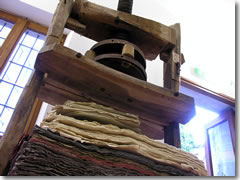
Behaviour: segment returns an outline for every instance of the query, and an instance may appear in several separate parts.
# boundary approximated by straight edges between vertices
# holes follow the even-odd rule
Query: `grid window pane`
[[[18,43],[16,47],[13,51],[8,61],[8,62],[0,76],[0,105],[3,107],[2,112],[3,112],[0,116],[0,134],[4,132],[11,117],[15,107],[22,93],[24,87],[28,81],[32,73],[37,55],[43,44],[45,39],[45,36],[30,30],[26,30],[23,34]]]
[[[5,104],[10,94],[13,87],[13,85],[3,82],[1,82],[0,85],[0,92],[1,90],[0,97],[0,104],[6,105]]]
[[[4,132],[5,131],[10,120],[13,112],[14,110],[10,108],[4,108],[4,110],[0,118],[0,132]]]
[[[40,51],[40,50],[42,47],[44,43],[44,39],[43,38],[39,38],[35,44],[34,47],[34,49]]]
[[[11,28],[5,26],[0,33],[0,37],[5,38],[6,38],[11,31]]]
[[[7,70],[10,64],[9,61],[4,68],[0,76],[0,80],[4,78],[2,77],[6,74],[5,73]]]
[[[0,19],[0,37],[4,39],[6,39],[6,38],[10,32],[12,28],[14,25],[15,24],[6,21],[2,19]]]
[[[0,38],[0,48],[4,42],[5,39]]]
[[[15,86],[13,89],[12,93],[7,103],[7,106],[14,108],[15,108],[16,105],[20,97],[23,90],[23,88],[20,88]]]
[[[0,105],[0,116],[2,112],[2,111],[4,107],[5,106]]]
[[[14,64],[11,63],[7,70],[7,71],[4,77],[3,76],[3,80],[11,83],[15,83],[19,74],[21,70],[21,66]]]
[[[28,57],[31,50],[30,48],[22,46],[20,46],[17,51],[15,55],[15,57],[14,55],[12,61],[21,65],[25,65],[24,64]]]
[[[0,19],[0,47],[1,47],[6,38],[10,32],[12,28],[14,25],[15,24],[6,21],[2,19]]]
[[[31,76],[32,70],[26,69],[28,68],[23,68],[23,69],[16,84],[19,86],[24,87],[28,81],[29,77]]]
[[[35,36],[36,33],[32,31],[28,31],[26,34],[26,36],[23,41],[22,44],[29,47],[33,47],[37,39],[36,34]]]
[[[32,50],[25,64],[26,67],[33,69],[34,67],[35,61],[37,57],[38,53],[38,51],[34,50]]]

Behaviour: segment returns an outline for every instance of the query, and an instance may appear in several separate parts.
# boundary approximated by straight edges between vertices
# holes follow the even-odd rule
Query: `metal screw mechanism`
[[[130,14],[132,14],[133,0],[119,0],[118,5],[118,6],[117,10],[123,12]],[[113,33],[113,38],[127,40],[129,40],[129,36],[128,32],[121,30],[118,31]]]
[[[132,13],[133,1],[134,0],[119,0],[118,7],[118,9],[116,10],[124,12],[131,14]]]
[[[111,68],[139,79],[146,81],[147,77],[145,70],[146,66],[146,61],[143,52],[135,45],[131,43],[130,33],[123,29],[119,29],[111,33],[112,35],[110,39],[104,40],[96,44],[92,47],[90,51],[95,53],[96,56],[92,59]],[[118,7],[118,11],[119,11],[131,14],[132,12],[133,0],[119,0]]]

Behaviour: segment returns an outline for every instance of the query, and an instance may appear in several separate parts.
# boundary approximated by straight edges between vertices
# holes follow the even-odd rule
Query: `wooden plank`
[[[92,102],[91,98],[89,97],[84,96],[81,92],[70,88],[65,86],[65,85],[58,82],[52,82],[55,80],[49,79],[49,76],[41,87],[39,92],[38,97],[43,101],[53,105],[59,104],[63,104],[65,101],[70,100],[85,102]],[[153,120],[149,121],[140,117],[141,125],[141,130],[143,134],[151,138],[156,139],[163,139],[163,126],[167,126],[169,124]],[[100,100],[99,104],[103,104]]]
[[[171,26],[175,31],[176,33],[176,45],[172,51],[171,52],[169,61],[164,63],[164,87],[165,87],[173,91],[176,96],[178,96],[180,87],[180,77],[181,57],[181,39],[180,24],[178,23]],[[177,122],[172,122],[169,126],[165,127],[164,132],[164,142],[170,145],[172,145],[178,148],[182,147],[181,146],[180,138],[179,123]]]
[[[170,59],[166,62],[164,64],[164,87],[165,87],[173,91],[176,95],[179,93],[180,83],[180,76],[181,58],[182,58],[181,51],[181,39],[180,28],[180,24],[178,23],[171,26],[175,31],[176,33],[176,45],[174,49],[170,52]]]
[[[168,123],[174,121],[185,124],[195,115],[194,102],[193,98],[181,94],[177,97],[170,91],[164,88],[159,87],[147,82],[140,80],[117,71],[82,56],[81,58],[76,57],[77,52],[65,47],[58,45],[49,45],[51,46],[44,47],[39,54],[36,61],[35,68],[40,71],[45,72],[55,80],[81,92],[83,97],[87,97],[96,102],[100,102],[103,104],[125,112],[128,112],[139,115],[142,119],[160,121]]]
[[[19,18],[16,16],[6,12],[2,10],[0,10],[0,15],[1,19],[3,19],[7,21],[9,21],[13,23],[15,23]]]
[[[0,49],[0,71],[1,73],[6,64],[8,59],[9,58],[17,43],[24,31],[26,30],[27,26],[27,21],[28,20],[19,18],[16,22],[14,26],[8,36],[12,38],[7,38],[4,42],[1,48]]]
[[[24,134],[28,134],[29,135],[32,131],[32,130],[36,123],[38,116],[39,113],[42,105],[42,101],[37,98],[36,99],[32,108],[32,110],[28,119],[28,121],[25,128],[24,133]]]
[[[29,21],[28,25],[28,29],[30,29],[41,34],[42,34],[46,35],[48,31],[48,27],[44,26],[40,24],[35,23],[31,21]]]
[[[141,17],[118,11],[95,4],[85,0],[76,0],[74,6],[72,10],[71,17],[78,20],[82,24],[86,25],[86,29],[83,33],[83,28],[79,31],[75,28],[78,33],[96,41],[104,40],[112,36],[112,31],[119,31],[119,29],[127,30],[129,32],[131,39],[130,41],[138,46],[144,53],[147,59],[154,60],[163,50],[166,51],[173,48],[176,45],[175,32],[173,29],[169,27],[154,21]],[[101,29],[101,31],[98,30]]]
[[[167,125],[164,129],[164,143],[166,143],[170,145],[174,146],[178,148],[181,148],[180,136],[179,123],[176,123],[175,122],[171,123],[168,127]]]
[[[60,1],[54,14],[53,17],[51,24],[48,30],[47,36],[45,41],[45,45],[48,45],[54,43],[60,43],[62,35],[63,35],[64,28],[69,17],[73,6],[73,0],[60,0]]]
[[[21,96],[14,111],[10,121],[4,134],[0,142],[0,175],[3,175],[4,171],[8,164],[8,163],[12,156],[14,149],[18,143],[22,136],[28,120],[28,118],[31,112],[32,107],[34,103],[43,78],[43,73],[35,71],[25,87]]]
[[[235,107],[235,99],[233,98],[220,93],[215,92],[192,81],[183,77],[181,77],[181,84],[182,86],[197,92],[207,96],[224,103],[229,105],[233,107]]]

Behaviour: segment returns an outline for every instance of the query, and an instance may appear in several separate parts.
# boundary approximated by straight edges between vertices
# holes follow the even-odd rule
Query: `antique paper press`
[[[0,165],[0,169],[2,172],[10,158],[11,153],[21,138],[25,131],[26,124],[35,124],[28,118],[36,98],[53,105],[62,103],[69,99],[71,100],[87,102],[91,101],[100,104],[111,107],[124,112],[132,113],[138,115],[141,121],[141,128],[142,134],[154,139],[164,139],[165,143],[172,145],[176,147],[180,147],[179,123],[186,124],[195,114],[194,98],[179,93],[180,79],[180,67],[185,61],[180,49],[180,24],[175,24],[171,26],[167,26],[151,20],[131,14],[132,10],[133,0],[119,0],[118,8],[115,10],[101,6],[85,0],[60,0],[49,28],[45,43],[37,58],[35,66],[35,70],[18,103],[0,146],[1,153],[5,158]],[[60,44],[64,29],[65,27],[81,35],[96,41],[97,43],[88,51],[84,55]],[[156,59],[159,55],[159,60],[164,61],[164,87],[160,87],[147,82],[146,65],[146,61]],[[79,46],[84,45],[79,42]]]

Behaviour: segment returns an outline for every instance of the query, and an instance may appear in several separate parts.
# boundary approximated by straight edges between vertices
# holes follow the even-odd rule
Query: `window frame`
[[[1,48],[0,49],[0,74],[6,65],[9,57],[16,46],[23,33],[28,29],[32,30],[39,33],[46,35],[48,30],[48,28],[42,25],[36,23],[32,21],[22,17],[14,15],[4,11],[0,10],[0,18],[10,22],[13,23],[14,23],[14,25],[11,31],[4,42]]]
[[[212,162],[211,153],[210,142],[208,132],[208,130],[212,128],[217,126],[225,121],[227,121],[229,125],[229,127],[233,148],[234,156],[235,154],[235,114],[233,110],[231,109],[229,109],[221,113],[219,117],[218,117],[214,120],[205,126],[205,146],[206,162],[207,168],[209,175],[209,176],[213,176],[213,171]]]
[[[18,42],[23,34],[27,29],[34,31],[41,34],[47,35],[48,29],[49,28],[45,26],[28,19],[23,17],[18,16],[0,9],[0,18],[4,20],[9,22],[14,23],[14,25],[11,31],[0,48],[0,75],[4,68],[7,64],[8,60],[16,46],[17,46]],[[28,122],[25,128],[24,133],[27,134],[31,133],[36,121],[41,108],[43,101],[37,98],[35,101],[34,105],[28,119]],[[66,39],[67,35],[63,34],[60,44],[63,45]],[[0,141],[2,136],[0,134]]]
[[[17,44],[24,32],[28,29],[36,32],[42,34],[46,35],[49,28],[39,24],[25,18],[11,14],[2,10],[0,10],[0,18],[4,20],[9,22],[14,23],[14,25],[11,31],[0,48],[0,75],[6,65],[11,54],[17,45]],[[42,104],[41,100],[37,99],[34,104],[34,106],[28,120],[30,122],[35,122],[36,120]],[[28,123],[25,128],[25,133],[29,133],[32,126],[33,128],[34,124],[30,123]],[[0,134],[0,138],[1,140],[1,136]]]

